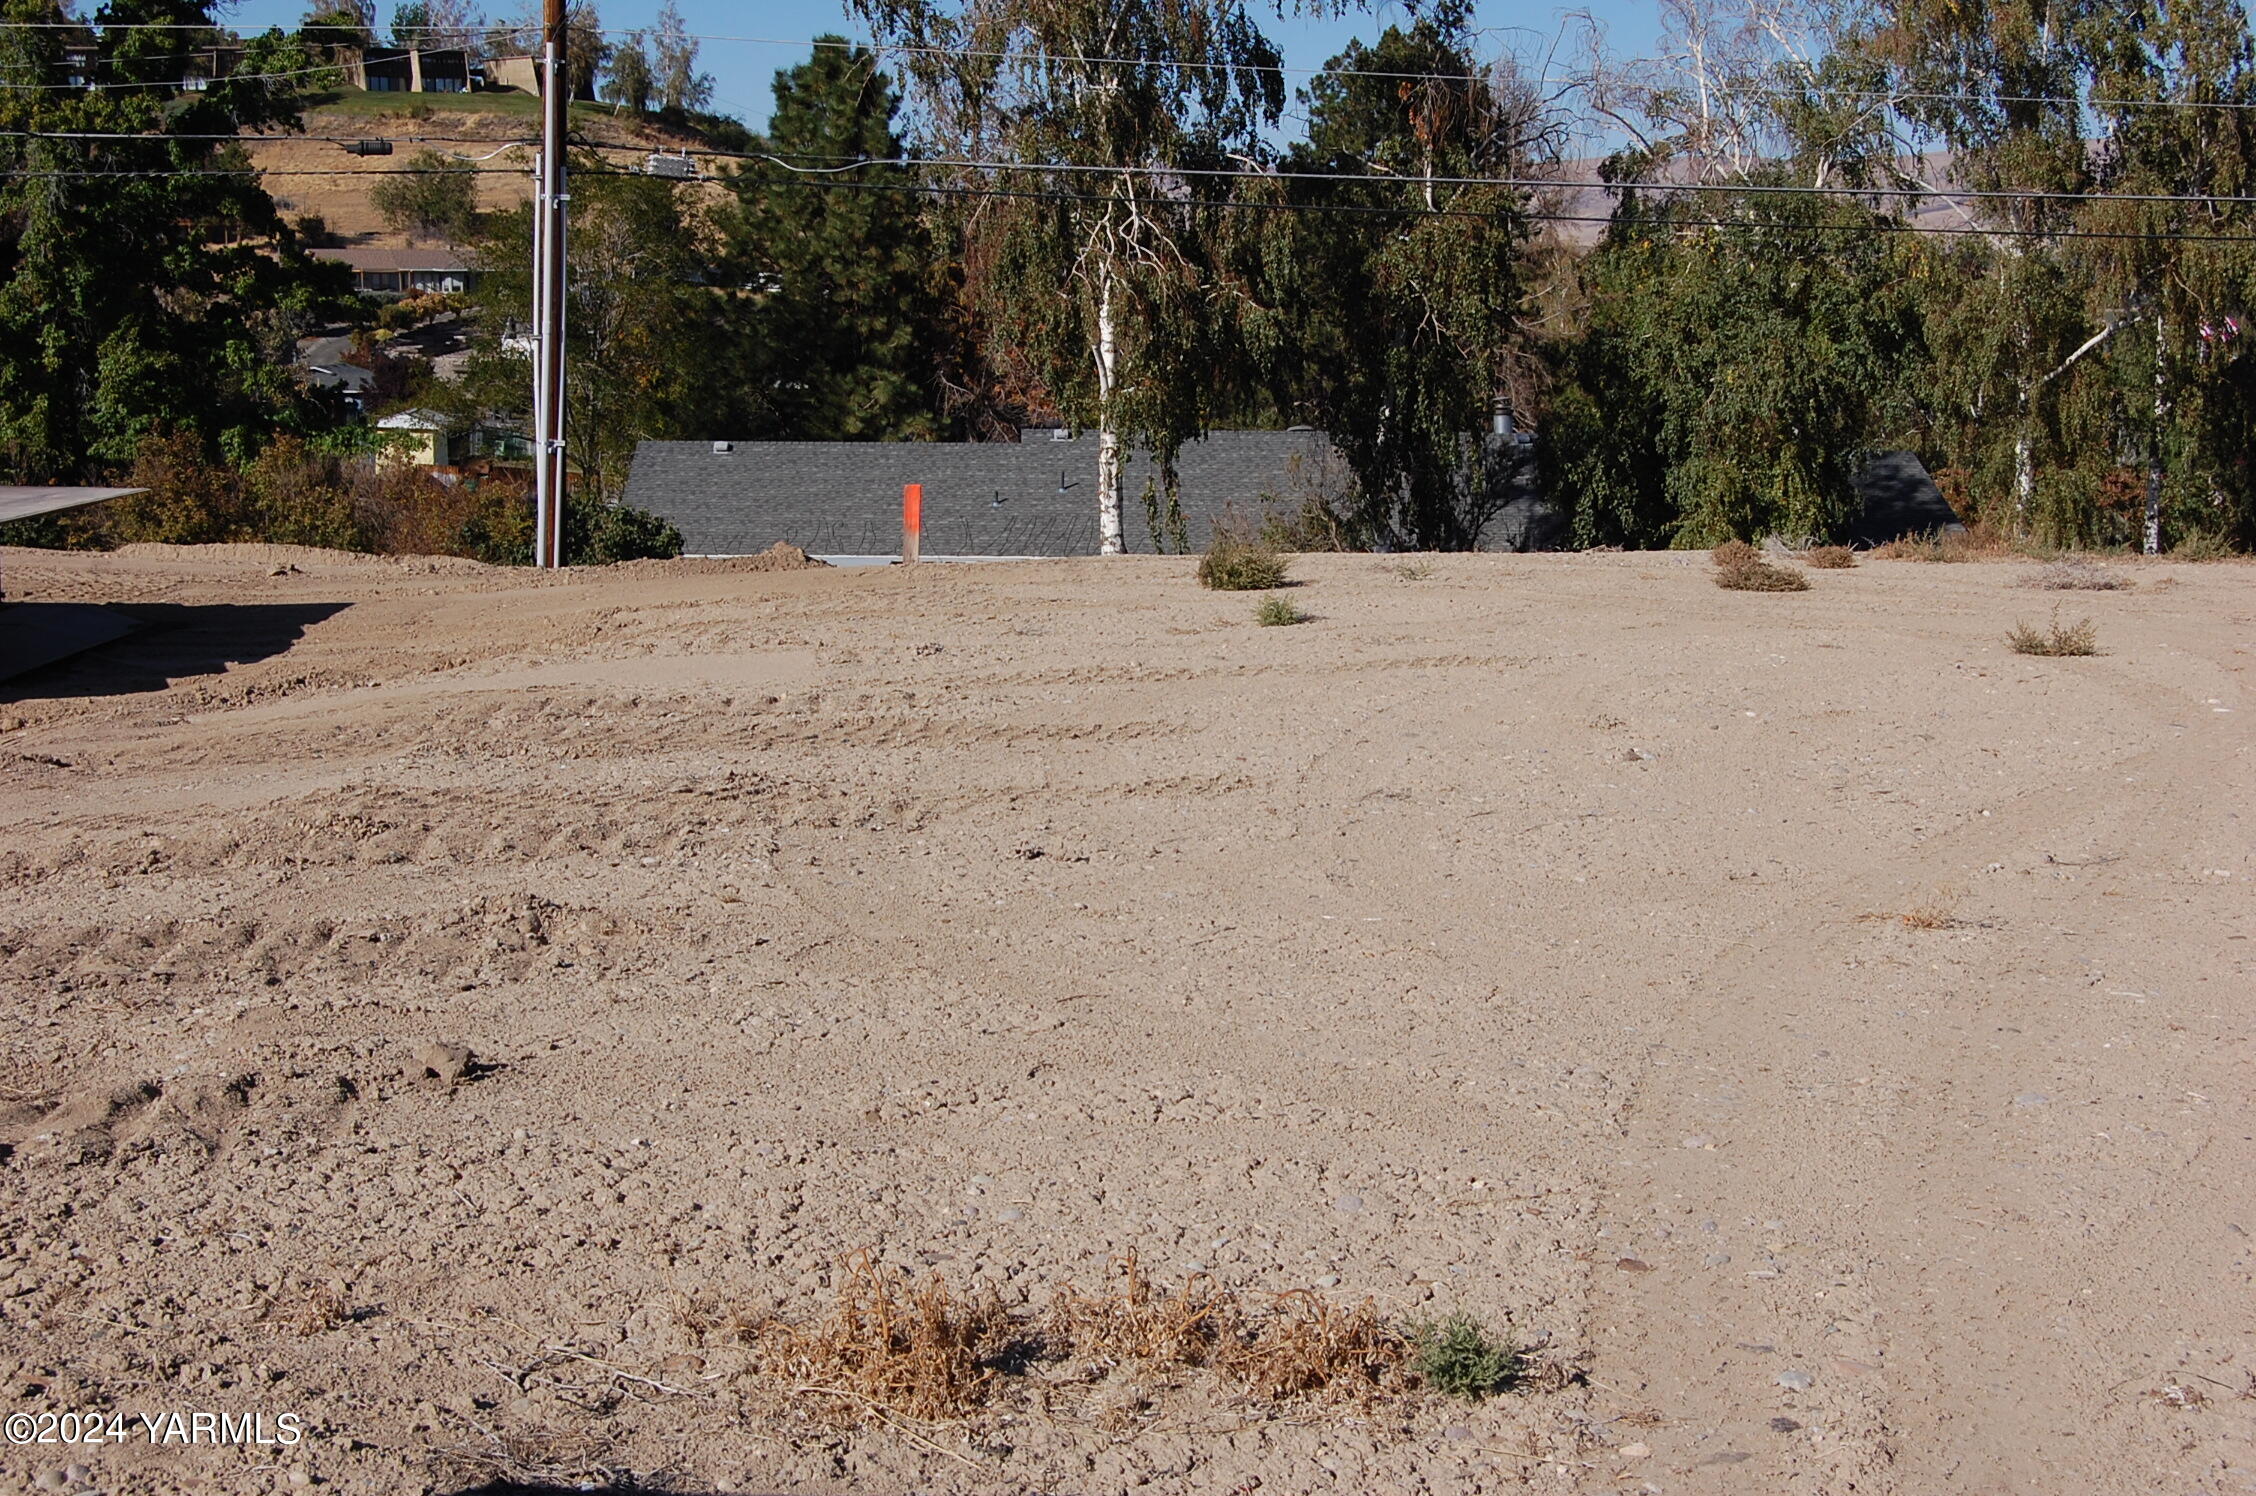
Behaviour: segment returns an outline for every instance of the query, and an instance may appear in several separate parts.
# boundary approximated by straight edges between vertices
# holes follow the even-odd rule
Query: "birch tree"
[[[1964,185],[2032,196],[1985,202],[1970,218],[2012,232],[1986,247],[1990,263],[1964,316],[2014,329],[2007,337],[1983,340],[2010,407],[1974,422],[2011,497],[2012,524],[2065,542],[2102,543],[2127,538],[2155,553],[2172,528],[2256,538],[2256,480],[2248,456],[2247,388],[2256,377],[2256,352],[2247,338],[2256,274],[2244,237],[2256,226],[2244,198],[2256,182],[2256,74],[2246,12],[2236,0],[2106,0],[2077,4],[1897,0],[1864,46],[1885,65],[1909,133],[1947,147]],[[2141,470],[2135,515],[2118,513],[2131,466]],[[1984,383],[1979,362],[1952,371],[1961,387]]]
[[[975,196],[961,217],[968,295],[1006,340],[1023,349],[1068,420],[1098,433],[1096,488],[1101,553],[1125,550],[1123,463],[1129,443],[1145,443],[1170,490],[1175,452],[1206,420],[1219,332],[1242,301],[1214,272],[1213,242],[1228,181],[1184,172],[1254,163],[1285,102],[1278,55],[1242,0],[852,0],[881,43],[901,48],[919,128],[945,181]],[[1038,164],[1002,173],[962,164],[998,160]],[[1155,492],[1154,517],[1170,506]]]

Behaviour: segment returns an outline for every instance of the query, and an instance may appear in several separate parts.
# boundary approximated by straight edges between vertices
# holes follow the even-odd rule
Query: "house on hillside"
[[[378,294],[464,294],[476,288],[480,273],[461,255],[451,250],[431,248],[340,247],[315,251],[317,258],[344,264],[352,270],[355,291]]]
[[[496,89],[513,89],[539,97],[544,94],[544,61],[535,55],[490,58],[484,68],[487,86]],[[575,99],[592,102],[596,99],[593,77],[583,77],[573,95]]]
[[[471,91],[476,76],[469,53],[459,48],[428,48],[367,47],[342,49],[341,65],[352,85],[370,92],[459,93]]]

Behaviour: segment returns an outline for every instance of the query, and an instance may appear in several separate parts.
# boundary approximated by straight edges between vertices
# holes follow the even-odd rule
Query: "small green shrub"
[[[2008,646],[2017,654],[2048,657],[2079,657],[2097,655],[2096,628],[2091,619],[2086,618],[2073,625],[2062,625],[2056,609],[2048,630],[2041,631],[2018,621],[2007,637]]]
[[[1836,545],[1815,546],[1805,552],[1802,559],[1807,566],[1819,569],[1848,569],[1856,566],[1855,553],[1850,547]]]
[[[1265,590],[1286,586],[1287,559],[1268,544],[1218,529],[1198,565],[1197,576],[1202,585],[1213,590]]]
[[[1308,617],[1292,600],[1280,597],[1270,597],[1261,600],[1255,611],[1255,622],[1262,627],[1290,626],[1307,621]]]
[[[1478,1321],[1468,1314],[1458,1313],[1437,1321],[1416,1321],[1405,1328],[1412,1347],[1411,1369],[1432,1388],[1446,1395],[1476,1402],[1507,1391],[1522,1373],[1521,1357],[1515,1349],[1492,1340]]]

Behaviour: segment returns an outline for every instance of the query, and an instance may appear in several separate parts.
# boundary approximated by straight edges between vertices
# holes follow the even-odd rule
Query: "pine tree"
[[[869,51],[824,36],[809,61],[776,74],[771,132],[760,148],[800,169],[754,160],[733,178],[736,209],[725,221],[733,279],[754,289],[744,331],[751,407],[745,421],[754,434],[802,439],[928,439],[937,434],[940,296],[931,241],[916,193],[902,191],[913,179],[899,167],[866,169],[842,183],[835,175],[808,176],[852,159],[896,160],[904,149],[895,127],[899,97]]]
[[[129,464],[142,440],[166,429],[193,434],[207,449],[244,463],[280,429],[308,429],[322,419],[291,377],[295,337],[344,295],[341,271],[312,263],[231,140],[236,131],[297,128],[299,91],[334,81],[299,40],[274,31],[249,40],[237,75],[191,93],[176,88],[183,46],[216,38],[208,6],[179,0],[110,0],[99,28],[58,29],[69,13],[53,0],[0,0],[0,20],[40,26],[0,26],[0,116],[0,145],[0,468],[19,481],[83,481]],[[65,44],[92,45],[96,59],[89,89],[53,88]],[[62,139],[66,132],[133,135],[132,139]]]

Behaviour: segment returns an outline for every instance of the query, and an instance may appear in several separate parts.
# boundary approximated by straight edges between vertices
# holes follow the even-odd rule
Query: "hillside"
[[[539,131],[539,100],[524,93],[430,94],[382,94],[345,90],[325,96],[306,112],[304,136],[263,139],[248,143],[251,163],[270,174],[266,183],[276,202],[289,217],[318,216],[347,243],[375,247],[405,247],[407,239],[387,228],[369,198],[382,170],[404,166],[406,158],[422,148],[479,158],[513,142],[525,142],[528,148],[494,157],[478,177],[478,206],[487,211],[506,210],[530,196],[534,141]],[[575,104],[570,114],[573,133],[622,163],[639,162],[648,152],[706,145],[704,136],[643,116],[620,116],[604,105]],[[394,156],[374,158],[352,157],[340,140],[389,139],[395,144]]]

